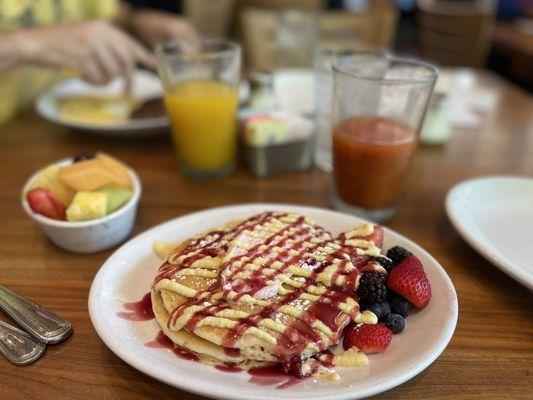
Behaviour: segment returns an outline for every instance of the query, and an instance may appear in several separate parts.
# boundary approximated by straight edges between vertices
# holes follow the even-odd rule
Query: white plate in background
[[[99,96],[108,95],[119,95],[123,93],[124,82],[122,77],[118,77],[106,85],[100,86],[92,85],[78,78],[65,79],[55,84],[36,100],[36,109],[40,116],[56,124],[97,134],[111,136],[128,136],[151,135],[163,132],[169,129],[169,120],[167,116],[139,119],[133,119],[118,123],[108,124],[94,123],[79,123],[65,120],[60,117],[57,108],[58,99],[69,96],[95,95]],[[132,97],[145,100],[161,97],[163,93],[160,81],[156,74],[143,70],[136,70],[133,75],[132,86]]]
[[[394,387],[410,379],[428,367],[443,351],[453,335],[458,315],[458,306],[456,293],[452,283],[444,270],[433,257],[413,242],[385,227],[384,248],[402,245],[419,257],[424,266],[432,287],[433,297],[425,309],[408,317],[406,330],[395,337],[386,352],[370,355],[370,364],[360,368],[338,368],[342,380],[335,382],[310,378],[278,391],[275,385],[261,386],[249,382],[250,375],[246,372],[234,373],[222,372],[210,366],[177,358],[170,350],[145,347],[145,343],[153,340],[160,329],[155,320],[136,322],[118,318],[117,312],[124,311],[122,303],[137,301],[149,291],[156,272],[161,262],[152,252],[152,246],[155,240],[178,242],[207,229],[223,224],[231,220],[243,218],[268,210],[290,211],[308,216],[335,234],[345,231],[365,222],[361,219],[330,210],[292,205],[272,204],[242,204],[206,210],[183,216],[157,226],[132,239],[116,251],[103,265],[93,280],[89,297],[89,309],[91,320],[99,336],[112,351],[128,364],[154,378],[178,388],[212,398],[225,399],[272,400],[293,399],[340,400],[357,399],[373,395]]]
[[[533,260],[531,252],[533,245],[533,179],[522,177],[512,177],[496,176],[474,179],[460,183],[449,191],[446,201],[446,211],[452,223],[461,236],[477,251],[489,261],[506,273],[533,291]]]

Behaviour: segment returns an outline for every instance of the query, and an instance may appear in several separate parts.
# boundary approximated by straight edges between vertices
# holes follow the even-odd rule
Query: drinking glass
[[[333,202],[336,208],[378,222],[383,222],[393,217],[398,210],[402,189],[410,161],[416,149],[420,129],[437,75],[437,69],[428,63],[385,55],[366,55],[346,56],[334,63],[333,140],[334,185]]]
[[[359,54],[386,54],[384,49],[377,49],[362,45],[355,47],[319,47],[315,50],[313,63],[314,67],[315,83],[315,128],[316,132],[314,152],[314,162],[317,167],[326,172],[332,172],[332,127],[333,75],[332,66],[334,62],[348,56]]]
[[[171,123],[172,136],[178,157],[182,174],[193,179],[203,180],[216,178],[230,174],[234,170],[236,157],[237,137],[238,86],[241,62],[241,47],[236,43],[220,40],[204,40],[198,49],[186,49],[177,43],[168,43],[156,48],[159,75],[162,81],[164,92],[164,100]]]
[[[278,48],[278,56],[277,65],[281,67],[308,67],[312,64],[313,50],[316,40],[318,25],[317,14],[310,12],[293,9],[289,8],[280,12],[278,18],[278,24],[276,28],[276,40]]]

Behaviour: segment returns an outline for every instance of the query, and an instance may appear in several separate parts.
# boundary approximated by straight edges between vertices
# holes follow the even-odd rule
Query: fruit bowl
[[[140,179],[131,168],[127,168],[131,180],[132,190],[132,196],[121,208],[103,217],[84,221],[68,221],[53,219],[37,213],[32,210],[26,196],[42,170],[38,171],[29,178],[24,185],[21,194],[21,200],[22,206],[25,211],[43,231],[50,240],[59,247],[65,250],[77,253],[94,253],[108,249],[118,244],[127,238],[132,230],[142,189]],[[68,158],[52,164],[60,167],[64,167],[72,164],[74,159]]]

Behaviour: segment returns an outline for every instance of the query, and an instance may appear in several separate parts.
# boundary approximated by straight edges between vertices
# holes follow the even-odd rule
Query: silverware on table
[[[0,307],[9,315],[25,330],[41,342],[47,344],[52,344],[57,343],[65,339],[71,334],[72,330],[71,323],[41,306],[34,303],[14,293],[2,285],[0,285]]]
[[[38,359],[46,350],[46,345],[25,332],[10,325],[10,324],[0,321],[0,352],[11,362],[18,365],[24,365],[32,362]]]

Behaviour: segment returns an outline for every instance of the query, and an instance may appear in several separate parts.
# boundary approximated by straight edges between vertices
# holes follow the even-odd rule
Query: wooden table
[[[23,213],[19,200],[21,186],[32,172],[51,161],[82,151],[104,149],[126,161],[138,171],[144,186],[135,232],[139,232],[174,217],[209,207],[244,202],[284,202],[328,207],[329,176],[316,170],[256,181],[243,169],[227,180],[201,184],[187,181],[179,176],[170,141],[166,138],[125,140],[103,138],[70,131],[45,123],[29,111],[1,128],[0,222],[0,282],[17,292],[55,311],[72,321],[75,334],[65,343],[49,348],[42,359],[30,366],[16,368],[1,357],[0,399],[197,399],[201,398],[165,385],[138,372],[117,358],[97,336],[90,322],[87,307],[88,292],[94,275],[112,251],[82,256],[66,253],[53,246]],[[444,196],[450,187],[463,179],[490,174],[533,174],[533,100],[522,91],[489,74],[478,74],[480,84],[496,89],[502,97],[498,107],[488,118],[486,126],[480,131],[456,131],[444,147],[422,147],[416,156],[408,180],[405,201],[398,216],[387,225],[421,244],[441,262],[455,284],[459,297],[460,313],[456,332],[448,348],[432,366],[410,381],[376,398],[383,399],[523,399],[533,397],[533,301],[531,293],[481,257],[462,240],[450,225],[443,208]]]

